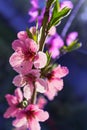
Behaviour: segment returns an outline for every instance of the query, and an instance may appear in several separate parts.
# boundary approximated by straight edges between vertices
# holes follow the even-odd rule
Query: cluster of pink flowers
[[[15,51],[11,56],[9,61],[11,65],[16,72],[18,72],[18,75],[14,77],[13,82],[13,84],[17,87],[15,91],[14,95],[8,94],[6,95],[6,99],[9,105],[9,107],[5,113],[4,116],[6,118],[14,117],[16,118],[13,122],[13,126],[18,127],[23,127],[25,126],[31,130],[36,130],[34,129],[40,130],[40,126],[38,122],[47,120],[49,116],[48,112],[46,112],[41,109],[43,106],[45,100],[42,97],[42,101],[39,101],[36,106],[36,104],[33,104],[32,99],[33,93],[35,88],[37,93],[42,93],[46,96],[47,96],[49,100],[53,100],[59,90],[60,91],[63,87],[63,79],[60,79],[63,77],[67,75],[68,74],[68,70],[67,67],[61,67],[61,65],[59,65],[53,69],[49,71],[44,74],[42,71],[46,66],[47,64],[47,57],[45,53],[41,51],[39,51],[39,46],[34,40],[29,38],[27,32],[25,31],[22,31],[17,34],[18,39],[14,41],[13,40],[12,47]]]

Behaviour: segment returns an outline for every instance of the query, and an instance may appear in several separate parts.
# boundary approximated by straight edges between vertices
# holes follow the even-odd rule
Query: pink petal
[[[43,79],[40,78],[36,80],[35,84],[37,92],[44,93],[47,87],[47,82]]]
[[[28,111],[38,111],[39,107],[38,109],[38,105],[30,104],[29,104],[26,109]]]
[[[5,96],[7,101],[10,106],[13,106],[18,103],[17,99],[18,98],[12,95],[8,94]]]
[[[67,75],[69,72],[68,68],[63,66],[61,67],[59,64],[58,67],[57,67],[53,70],[54,74],[54,77],[57,78],[61,78]]]
[[[39,78],[41,74],[40,75],[40,70],[36,69],[31,69],[29,73],[30,74],[38,78]]]
[[[15,76],[12,83],[16,86],[19,87],[23,87],[26,83],[23,76],[22,75],[18,75],[16,76]]]
[[[52,26],[49,31],[49,35],[51,35],[51,36],[56,34],[56,27],[54,26]]]
[[[58,79],[53,79],[50,83],[50,85],[54,85],[52,86],[56,88],[54,89],[58,89],[56,90],[58,91],[62,90],[63,86],[63,81],[64,80],[60,79],[56,78]],[[50,87],[50,89],[51,89],[51,88]]]
[[[44,94],[47,96],[50,101],[52,101],[53,100],[56,95],[57,97],[57,90],[56,89],[51,87],[51,89],[46,91]]]
[[[52,84],[49,80],[48,82],[48,86],[47,90],[44,94],[48,97],[48,99],[52,101],[53,100],[56,95],[57,97],[57,92],[58,92],[56,88],[55,87],[53,81]]]
[[[28,128],[31,130],[41,130],[40,124],[38,122],[35,118],[31,118],[33,119],[29,120],[28,124]]]
[[[25,31],[21,31],[19,32],[18,32],[17,36],[19,39],[24,41],[27,37],[28,38],[27,32]]]
[[[33,64],[32,62],[27,61],[23,61],[22,63],[17,66],[16,65],[13,69],[17,72],[24,75],[28,74],[32,68]]]
[[[18,39],[19,40],[14,40],[12,43],[12,48],[16,51],[23,51],[25,49],[25,45],[24,42]]]
[[[66,39],[66,44],[69,45],[75,40],[76,40],[77,36],[78,38],[78,33],[76,32],[73,32],[69,33],[69,34]]]
[[[38,52],[37,56],[34,62],[35,69],[36,68],[44,68],[45,67],[47,62],[47,58],[46,54],[40,51],[41,52]]]
[[[34,21],[38,16],[38,10],[36,9],[31,8],[28,13],[31,17],[29,21],[30,22]]]
[[[37,104],[41,110],[42,109],[44,108],[44,107],[47,103],[47,101],[44,96],[39,96],[37,100]]]
[[[34,8],[38,8],[38,0],[32,0],[31,3]]]
[[[31,90],[29,86],[30,85],[26,85],[23,89],[24,95],[24,97],[28,100],[31,98],[32,94]]]
[[[73,8],[73,3],[72,2],[68,0],[69,1],[65,0],[67,1],[63,1],[60,6],[61,11],[64,7],[67,7],[71,9]]]
[[[4,118],[6,118],[15,117],[18,111],[17,112],[17,108],[13,107],[9,107],[4,114]]]
[[[20,116],[20,117],[15,120],[14,120],[12,124],[13,124],[13,126],[17,127],[21,127],[25,125],[26,125],[27,121],[26,117],[24,116]]]
[[[33,27],[29,27],[31,28],[29,29],[32,34],[35,35],[36,35],[36,27],[34,25]]]
[[[49,53],[50,52],[53,59],[57,58],[58,56],[59,58],[60,53],[59,49],[55,47],[53,47],[49,49]]]
[[[27,48],[30,52],[36,53],[38,51],[39,47],[35,41],[29,38],[27,38],[25,42],[25,44]]]
[[[41,110],[37,112],[36,113],[36,117],[38,120],[39,121],[43,122],[49,118],[49,116],[48,112]]]
[[[20,88],[17,88],[15,91],[15,96],[16,96],[18,101],[20,102],[18,103],[22,102],[23,98],[23,96],[22,92]]]
[[[62,38],[57,34],[55,37],[55,38],[52,39],[52,43],[51,43],[53,47],[57,47],[55,48],[60,49],[64,44],[64,42]]]
[[[12,67],[16,67],[22,64],[23,60],[24,60],[23,56],[16,52],[12,54],[9,60],[10,63]]]

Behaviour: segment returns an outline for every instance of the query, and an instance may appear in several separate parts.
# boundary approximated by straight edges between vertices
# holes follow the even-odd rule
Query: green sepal
[[[50,64],[51,58],[51,54],[47,51],[46,50],[47,62],[46,66],[48,66]]]
[[[33,35],[32,34],[27,27],[26,31],[28,35],[29,38],[33,39]]]
[[[37,34],[33,35],[28,28],[26,30],[29,38],[33,39],[37,44]]]

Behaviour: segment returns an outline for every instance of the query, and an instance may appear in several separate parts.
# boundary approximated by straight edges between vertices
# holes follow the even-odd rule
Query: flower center
[[[47,76],[48,80],[52,80],[50,79],[54,78],[54,73],[52,71],[50,74],[49,72]]]
[[[35,117],[35,111],[31,110],[27,111],[26,110],[26,115],[27,119],[31,119]]]
[[[24,55],[24,59],[26,60],[33,61],[35,57],[36,53],[35,52],[27,51],[26,51]]]
[[[27,75],[26,76],[26,81],[29,81],[34,82],[36,78],[33,74],[29,74]]]

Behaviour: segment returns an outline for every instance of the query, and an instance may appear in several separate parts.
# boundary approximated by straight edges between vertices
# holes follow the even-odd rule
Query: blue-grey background
[[[46,107],[50,114],[50,116],[49,120],[45,123],[41,123],[42,127],[42,130],[87,130],[87,1],[85,0],[84,4],[81,7],[71,26],[68,31],[68,33],[72,31],[78,31],[79,35],[79,39],[82,43],[82,47],[78,50],[71,53],[67,54],[60,58],[57,62],[68,67],[70,72],[68,76],[64,78],[64,88],[58,95],[55,99],[54,101],[48,103]],[[16,39],[16,33],[21,30],[25,30],[27,26],[28,27],[29,27],[34,24],[32,23],[27,22],[29,21],[28,11],[30,7],[30,5],[29,0],[0,0],[0,130],[13,130],[13,128],[11,125],[11,120],[13,119],[8,119],[8,120],[3,118],[3,114],[5,111],[7,107],[7,105],[6,101],[4,97],[6,93],[12,93],[15,88],[12,84],[12,81],[13,77],[17,74],[12,69],[9,64],[9,58],[13,51],[11,47],[11,44],[14,39]],[[61,34],[61,31],[66,23],[67,17],[61,24],[58,28],[58,33]],[[78,0],[72,0],[72,1],[76,6],[76,3],[80,1]]]

